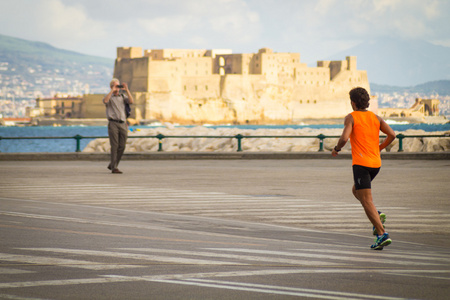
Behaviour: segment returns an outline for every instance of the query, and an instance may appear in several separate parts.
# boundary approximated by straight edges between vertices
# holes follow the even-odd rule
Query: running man
[[[381,165],[380,151],[386,148],[395,138],[395,133],[389,125],[380,117],[368,110],[370,97],[367,91],[364,88],[358,87],[353,89],[349,93],[353,112],[349,114],[345,117],[343,132],[337,144],[332,151],[332,156],[336,157],[338,153],[345,145],[350,137],[352,156],[352,162],[354,181],[354,185],[352,189],[353,194],[361,203],[368,218],[374,227],[374,234],[378,236],[370,249],[377,250],[381,250],[392,242],[383,225],[385,219],[385,215],[377,210],[374,204],[371,189],[371,182],[379,172]],[[379,132],[380,130],[388,136],[380,145]]]

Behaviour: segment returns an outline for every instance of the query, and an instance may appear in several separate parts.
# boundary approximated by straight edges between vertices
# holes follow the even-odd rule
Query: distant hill
[[[66,92],[72,91],[75,88],[89,85],[91,91],[95,91],[107,89],[113,72],[114,60],[100,57],[86,55],[66,50],[56,48],[48,44],[40,42],[29,41],[8,36],[0,35],[0,74],[2,78],[1,88],[15,88],[14,84],[27,89],[26,93],[35,90],[47,91]]]
[[[367,70],[369,82],[381,85],[401,86],[405,87],[418,85],[426,82],[444,80],[450,80],[450,47],[437,46],[422,40],[379,39],[365,42],[354,47],[333,55],[326,59],[333,60],[341,60],[346,56],[357,56],[357,63],[358,69]]]
[[[433,81],[413,86],[407,87],[394,86],[388,85],[370,84],[371,92],[374,93],[394,93],[392,92],[401,93],[419,93],[423,94],[432,95],[437,94],[441,96],[450,96],[450,80],[440,80],[438,81]]]
[[[3,35],[0,35],[0,57],[3,59],[7,58],[11,62],[16,62],[20,64],[24,62],[43,65],[54,65],[52,66],[66,65],[67,63],[99,65],[110,68],[113,67],[114,61],[111,59],[86,55],[71,51],[56,48],[46,43],[29,41]]]

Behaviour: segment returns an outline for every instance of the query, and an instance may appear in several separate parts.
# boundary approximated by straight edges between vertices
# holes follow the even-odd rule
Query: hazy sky
[[[2,15],[0,19],[0,34],[36,41],[46,42],[56,47],[91,55],[116,58],[116,46],[137,46],[146,49],[178,48],[199,49],[232,49],[234,53],[252,53],[263,47],[270,47],[276,52],[297,52],[301,54],[301,62],[313,63],[367,40],[386,37],[423,39],[432,43],[450,47],[450,1],[445,0],[243,0],[74,0],[0,0]]]

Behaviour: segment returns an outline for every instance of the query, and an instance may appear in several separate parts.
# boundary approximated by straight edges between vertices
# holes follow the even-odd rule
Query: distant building
[[[342,61],[317,61],[317,67],[309,67],[304,63],[300,63],[300,53],[277,53],[268,48],[262,48],[256,53],[233,54],[231,50],[223,49],[210,50],[174,49],[158,49],[142,51],[141,47],[119,47],[113,75],[121,81],[127,82],[135,100],[132,117],[138,120],[154,120],[176,122],[183,124],[202,123],[233,123],[237,124],[254,123],[295,123],[306,119],[341,118],[352,111],[348,93],[351,88],[358,86],[365,87],[370,93],[370,88],[366,71],[357,70],[356,57],[350,56]],[[104,117],[105,109],[100,97],[93,95],[85,95],[83,117]],[[378,107],[376,96],[371,101],[370,109],[376,111]]]
[[[55,97],[49,98],[36,98],[36,109],[30,110],[30,114],[34,117],[41,116],[46,117],[69,118],[81,118],[82,116],[81,109],[82,111],[82,97],[75,97],[55,95]]]
[[[415,102],[411,108],[380,108],[378,111],[380,116],[384,118],[392,117],[393,118],[419,117],[439,116],[439,105],[440,101],[437,99],[426,99],[416,98]]]

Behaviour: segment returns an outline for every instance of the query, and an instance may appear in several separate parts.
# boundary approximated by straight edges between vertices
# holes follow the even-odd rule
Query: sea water
[[[93,137],[81,139],[80,146],[81,150],[85,148],[89,142],[97,137],[108,137],[107,126],[63,126],[59,127],[47,126],[28,126],[24,127],[6,126],[0,126],[0,152],[7,152],[11,153],[24,152],[75,152],[76,148],[76,142],[75,138],[71,139],[1,139],[4,137],[73,137],[77,135],[85,137]],[[329,129],[336,128],[343,128],[342,124],[327,125],[322,125],[220,125],[216,126],[210,125],[203,125],[209,128],[223,128],[260,129],[280,129],[291,128],[296,129],[307,128],[318,129],[325,128]],[[444,131],[450,131],[450,123],[444,124],[398,124],[394,123],[389,125],[397,132],[404,131],[409,129],[422,130],[427,132]],[[162,127],[163,125],[135,126],[129,128],[132,130],[147,128]],[[196,127],[194,126],[184,126],[187,127]]]

